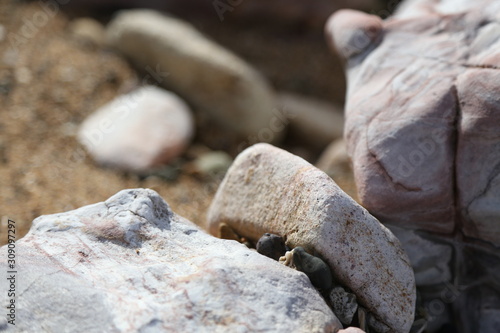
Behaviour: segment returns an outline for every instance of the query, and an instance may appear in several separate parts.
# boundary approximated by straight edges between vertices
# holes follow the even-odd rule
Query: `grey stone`
[[[255,252],[236,242],[218,239],[205,233],[192,223],[173,213],[167,204],[156,192],[146,189],[122,190],[105,201],[64,213],[42,216],[34,220],[30,232],[16,243],[16,252],[19,259],[17,269],[17,311],[16,326],[7,325],[7,331],[30,332],[133,332],[153,331],[218,332],[272,331],[333,332],[343,327],[304,274],[288,268]],[[7,272],[7,256],[0,256],[0,269]],[[0,280],[0,290],[6,291],[8,281],[4,278]],[[7,303],[7,292],[1,292],[0,299],[3,305]],[[5,253],[7,249],[5,245],[0,250]]]
[[[270,127],[276,102],[274,94],[266,80],[255,70],[235,55],[204,36],[188,23],[176,18],[163,15],[152,10],[126,10],[118,13],[107,27],[107,35],[109,43],[135,62],[139,66],[149,72],[153,72],[151,79],[175,91],[198,109],[209,115],[230,133],[235,133],[241,136],[257,135],[261,129]],[[272,138],[265,136],[269,140],[279,140],[281,134],[281,130],[273,132]]]
[[[284,256],[286,252],[286,248],[285,243],[282,237],[270,233],[266,233],[257,241],[256,248],[257,252],[268,257],[278,261],[280,257]]]
[[[330,269],[326,263],[319,258],[308,253],[301,247],[297,247],[292,250],[293,259],[293,263],[297,270],[304,272],[309,278],[312,284],[317,288],[321,290],[327,290],[332,287],[333,279]]]
[[[347,325],[351,324],[351,323],[358,308],[358,305],[356,299],[356,295],[345,291],[343,287],[339,286],[335,286],[329,293],[329,298],[332,305],[332,309],[335,314],[342,324]]]
[[[285,151],[267,144],[257,144],[242,152],[235,160],[217,191],[208,213],[208,224],[211,232],[217,234],[219,223],[226,223],[240,235],[255,241],[265,232],[273,233],[283,236],[290,248],[301,246],[310,253],[318,254],[329,266],[337,281],[354,292],[359,302],[395,332],[408,332],[414,318],[415,296],[415,285],[413,272],[408,259],[396,237],[364,209],[342,191],[331,178],[304,160]]]

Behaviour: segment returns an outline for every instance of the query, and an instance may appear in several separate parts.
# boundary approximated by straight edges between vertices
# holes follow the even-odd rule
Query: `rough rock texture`
[[[348,151],[352,158],[361,201],[376,216],[389,223],[443,233],[453,233],[457,227],[468,237],[483,240],[500,247],[500,205],[494,204],[500,200],[500,133],[497,129],[500,124],[500,70],[500,25],[499,20],[500,2],[482,0],[481,5],[467,6],[444,1],[438,4],[430,1],[408,1],[399,13],[384,23],[377,17],[346,10],[336,13],[326,27],[336,50],[347,58],[348,92],[346,110],[346,135]],[[424,7],[425,13],[417,14]]]
[[[238,156],[226,175],[208,212],[208,221],[211,233],[217,233],[219,223],[227,223],[239,234],[255,241],[264,233],[268,232],[284,236],[290,248],[301,246],[311,253],[315,253],[328,263],[335,278],[355,293],[360,303],[395,332],[408,332],[413,321],[415,301],[415,287],[413,273],[407,257],[395,236],[339,188],[331,178],[301,158],[267,144],[257,144],[247,149]]]
[[[205,233],[188,221],[174,214],[160,196],[152,190],[135,189],[121,191],[106,201],[61,214],[43,216],[35,220],[29,234],[17,242],[16,251],[19,259],[17,287],[17,311],[16,326],[7,325],[3,315],[0,320],[0,328],[29,332],[156,332],[160,331],[213,332],[241,332],[270,330],[280,332],[331,332],[343,328],[304,274],[288,268],[247,248],[236,242],[217,239]],[[3,272],[7,271],[6,256],[2,256],[0,263]],[[1,279],[0,290],[6,290],[6,279]],[[2,293],[1,304],[6,304],[7,293]]]
[[[325,101],[295,94],[282,92],[277,96],[279,108],[283,109],[289,120],[290,124],[289,129],[290,135],[305,143],[309,144],[316,147],[323,148],[333,141],[342,137],[343,135],[344,120],[342,108],[338,106]]]
[[[83,122],[77,137],[98,163],[121,169],[135,171],[144,171],[167,162],[182,153],[188,145],[194,130],[193,120],[188,106],[177,96],[160,88],[153,86],[146,86],[126,95],[120,96],[100,108]]]
[[[394,16],[383,22],[378,17],[347,10],[335,13],[326,26],[329,41],[338,53],[344,56],[348,81],[345,136],[348,152],[352,159],[359,197],[363,205],[384,223],[407,229],[396,233],[408,252],[416,273],[417,284],[423,286],[434,284],[434,292],[426,290],[422,297],[430,328],[436,323],[453,322],[461,332],[477,332],[476,323],[481,323],[483,332],[496,332],[500,330],[494,317],[500,310],[500,302],[491,302],[490,298],[500,299],[500,286],[497,282],[500,272],[500,153],[500,1],[407,0]]]
[[[265,79],[241,59],[222,47],[209,40],[189,24],[173,17],[168,17],[151,10],[130,10],[120,12],[110,23],[107,28],[107,36],[111,45],[133,60],[137,65],[149,72],[169,73],[159,77],[159,83],[175,91],[198,108],[209,114],[229,131],[245,136],[255,135],[263,128],[269,128],[275,106],[274,95]],[[279,133],[275,133],[271,140],[279,140]]]

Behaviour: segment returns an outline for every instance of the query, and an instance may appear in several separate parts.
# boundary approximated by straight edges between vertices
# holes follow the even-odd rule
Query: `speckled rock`
[[[358,308],[358,305],[356,300],[356,296],[352,293],[346,292],[344,288],[340,286],[335,286],[329,293],[329,298],[332,305],[332,309],[342,324],[347,325],[351,324],[354,316]]]
[[[446,323],[465,333],[478,332],[477,323],[489,328],[499,325],[492,314],[500,312],[500,304],[490,298],[500,299],[500,286],[497,282],[500,275],[500,134],[498,130],[500,124],[500,2],[491,0],[469,1],[406,0],[394,16],[385,21],[375,16],[347,10],[336,12],[326,26],[327,37],[336,52],[344,56],[348,81],[345,135],[348,153],[351,157],[360,201],[367,209],[384,223],[408,230],[397,233],[407,250],[415,270],[417,283],[423,287],[421,299],[430,333]]]
[[[331,178],[304,160],[285,151],[267,144],[257,144],[242,152],[236,159],[219,188],[208,212],[208,223],[212,234],[217,232],[219,223],[227,223],[239,234],[255,241],[267,231],[285,237],[287,245],[292,248],[301,246],[311,253],[316,253],[328,263],[336,280],[356,293],[359,302],[395,332],[408,332],[414,318],[415,294],[414,276],[408,259],[399,242],[392,233],[340,189]]]
[[[175,214],[156,192],[146,189],[122,190],[106,201],[61,214],[43,216],[35,220],[29,234],[15,244],[20,264],[17,268],[17,315],[15,328],[20,332],[154,332],[239,332],[268,330],[279,332],[331,332],[343,328],[304,274],[288,268],[247,248],[237,242],[218,239],[206,234],[190,222]],[[0,327],[13,331],[14,326],[5,325],[5,315],[0,318]],[[0,268],[6,273],[6,255],[0,258]],[[0,290],[6,290],[6,279],[0,279]],[[0,299],[5,305],[7,293],[1,293]]]
[[[125,170],[142,172],[166,163],[183,152],[189,143],[194,131],[193,119],[187,105],[177,96],[160,88],[153,86],[146,86],[127,94],[116,98],[93,113],[82,123],[78,135],[78,139],[85,147],[93,158],[100,164]]]
[[[275,106],[274,94],[266,81],[261,75],[242,60],[221,46],[209,40],[188,23],[173,17],[169,17],[151,10],[128,10],[119,12],[107,27],[107,36],[110,44],[130,58],[139,66],[151,74],[153,80],[180,94],[185,99],[209,115],[229,132],[244,136],[258,136],[261,130],[270,126]],[[279,139],[281,131],[274,131],[273,136],[259,135],[262,141]]]

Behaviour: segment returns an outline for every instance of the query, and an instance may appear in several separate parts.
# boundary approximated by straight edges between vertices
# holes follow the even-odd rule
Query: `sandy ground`
[[[16,222],[18,239],[27,232],[33,219],[40,215],[61,212],[104,200],[124,188],[148,187],[156,190],[170,204],[174,211],[198,224],[204,225],[206,211],[221,179],[201,179],[182,171],[175,181],[156,176],[140,177],[99,167],[90,159],[75,139],[78,126],[87,115],[132,85],[139,76],[126,60],[109,50],[102,49],[75,39],[67,30],[68,18],[62,13],[30,27],[26,22],[35,18],[40,9],[39,2],[25,3],[10,0],[0,2],[0,22],[3,27],[3,39],[0,43],[0,213],[2,222],[0,226],[0,244],[4,244],[7,217]],[[258,38],[266,32],[258,29],[235,28],[198,22],[197,26],[222,44],[227,46],[252,63],[268,77],[276,88],[327,98],[336,102],[343,102],[344,88],[339,65],[332,61],[321,36],[288,35],[279,31],[280,38]],[[336,180],[353,195],[354,187],[348,174]],[[180,161],[188,161],[190,157],[187,153]]]

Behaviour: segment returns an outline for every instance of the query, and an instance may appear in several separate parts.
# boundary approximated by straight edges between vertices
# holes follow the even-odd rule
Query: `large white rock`
[[[396,237],[365,210],[339,188],[331,178],[304,160],[285,151],[267,144],[257,144],[241,153],[230,168],[217,192],[208,214],[208,221],[211,233],[217,233],[219,223],[225,223],[233,228],[240,235],[256,241],[266,231],[283,236],[290,247],[302,246],[311,253],[317,253],[329,264],[335,277],[355,293],[360,304],[369,310],[382,323],[388,326],[392,332],[408,332],[413,322],[416,296],[414,275],[407,256]]]
[[[191,112],[185,102],[172,93],[154,86],[145,86],[125,95],[119,96],[93,113],[82,123],[78,135],[78,139],[85,147],[97,162],[104,165],[132,171],[144,171],[166,163],[183,152],[189,143],[194,131],[194,124]]]
[[[208,39],[187,22],[149,10],[128,10],[120,12],[110,23],[107,28],[107,36],[110,44],[130,58],[139,66],[151,74],[149,79],[173,89],[199,109],[204,111],[229,131],[243,136],[258,135],[260,130],[271,127],[275,105],[274,96],[267,81],[256,71],[234,54]],[[270,136],[259,135],[262,140],[276,140],[280,137],[281,129]]]
[[[16,326],[7,324],[5,315],[0,317],[0,330],[27,332],[237,332],[260,331],[287,332],[334,332],[342,327],[317,291],[313,288],[305,274],[293,270],[257,253],[234,241],[221,240],[206,234],[190,222],[172,212],[166,202],[155,191],[144,189],[123,190],[106,201],[64,213],[39,217],[35,220],[29,234],[17,242]],[[0,279],[0,302],[7,305],[7,279]],[[4,274],[7,270],[7,255],[1,255],[0,267]],[[8,253],[4,246],[1,253]]]

